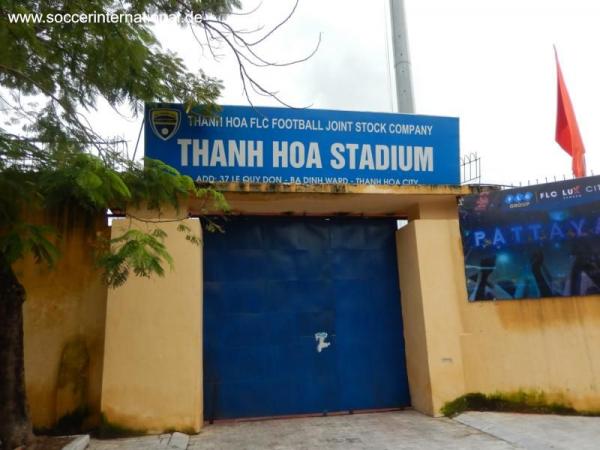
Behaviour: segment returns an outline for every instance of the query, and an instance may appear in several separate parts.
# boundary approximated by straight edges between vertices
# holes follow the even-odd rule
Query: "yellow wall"
[[[106,287],[99,272],[94,269],[92,243],[95,237],[95,230],[85,231],[80,225],[58,230],[66,237],[60,245],[61,257],[54,269],[34,263],[33,258],[29,258],[15,266],[15,272],[25,288],[27,297],[24,306],[24,332],[26,387],[32,420],[35,427],[51,427],[64,415],[79,407],[88,407],[93,414],[92,421],[98,419],[100,399],[104,337],[106,295]],[[97,224],[96,231],[106,230],[105,226]]]
[[[466,293],[464,267],[458,222],[454,220],[415,220],[398,232],[399,267],[411,398],[416,409],[435,415],[444,403],[466,392],[514,392],[519,390],[543,392],[549,399],[569,403],[576,409],[600,411],[600,296],[468,303]]]
[[[444,403],[465,393],[464,374],[460,342],[461,319],[457,307],[458,298],[466,298],[464,283],[460,283],[453,268],[459,264],[458,249],[449,242],[453,236],[454,220],[417,220],[410,223],[397,232],[397,240],[399,275],[402,298],[402,304],[408,376],[412,403],[416,410],[435,416]]]
[[[461,305],[461,314],[463,318],[465,331],[461,338],[465,368],[465,378],[468,391],[487,392],[499,391],[510,392],[521,389],[543,391],[553,400],[564,401],[581,410],[600,410],[600,296],[587,297],[551,298],[538,300],[482,302]]]
[[[184,234],[176,230],[179,222],[164,222],[159,225],[137,220],[124,219],[113,223],[113,238],[130,226],[148,229],[158,225],[169,233],[165,243],[174,259],[175,269],[163,278],[130,278],[123,287],[108,292],[93,264],[90,237],[77,228],[64,232],[69,235],[62,249],[63,257],[53,272],[28,260],[16,268],[29,296],[25,306],[25,348],[27,392],[35,426],[50,427],[64,414],[83,404],[96,413],[101,409],[108,421],[123,427],[154,432],[172,428],[198,431],[202,425],[202,249],[187,242]],[[414,408],[436,416],[444,403],[468,392],[511,392],[519,390],[543,391],[552,399],[568,402],[578,409],[600,409],[600,296],[516,301],[467,302],[464,265],[454,197],[448,194],[439,201],[417,193],[405,201],[393,195],[380,205],[382,211],[404,213],[413,220],[396,234],[409,385]],[[305,214],[332,206],[337,194],[324,194],[301,203]],[[202,235],[198,220],[185,219],[194,234]],[[345,210],[359,212],[361,202],[349,202]],[[261,213],[269,213],[269,202],[260,197]],[[254,194],[249,193],[238,206],[251,205]],[[132,215],[156,220],[154,213],[140,212]]]
[[[104,373],[102,389],[102,411],[109,422],[122,427],[150,432],[161,432],[167,429],[192,430],[199,431],[203,421],[202,402],[202,249],[186,241],[184,233],[177,231],[178,222],[164,222],[160,225],[125,219],[113,222],[112,237],[120,236],[129,226],[150,230],[159,225],[167,234],[165,244],[174,260],[175,271],[168,270],[164,278],[155,277],[149,278],[130,277],[125,285],[108,292],[105,346]],[[201,236],[200,222],[196,219],[183,220],[196,236]]]

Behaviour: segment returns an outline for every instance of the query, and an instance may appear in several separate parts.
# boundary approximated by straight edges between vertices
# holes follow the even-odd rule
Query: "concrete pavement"
[[[513,449],[508,444],[471,428],[448,419],[432,419],[412,410],[396,413],[365,414],[283,420],[276,420],[265,422],[246,422],[208,427],[202,434],[190,439],[188,450],[221,450],[225,449],[264,450],[307,450],[311,449],[352,450],[414,449],[477,450],[485,448],[496,450]]]
[[[595,418],[468,412],[454,419],[439,418],[433,419],[411,410],[399,412],[272,420],[225,423],[206,426],[199,435],[190,436],[186,450],[307,450],[311,449],[346,450],[383,450],[400,449],[453,450],[488,449],[493,450],[516,449],[572,449],[583,450],[600,448],[600,418]],[[169,449],[169,435],[102,441],[92,439],[89,450],[150,450]]]
[[[567,450],[600,450],[600,417],[589,417],[497,413],[491,412],[467,412],[455,418],[457,422],[470,426],[488,434],[516,445],[520,448],[531,450],[562,449]]]

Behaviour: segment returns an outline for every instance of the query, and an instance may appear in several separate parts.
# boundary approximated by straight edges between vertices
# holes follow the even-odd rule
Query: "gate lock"
[[[315,340],[318,342],[317,346],[317,350],[319,353],[324,349],[330,346],[331,344],[330,342],[326,342],[327,336],[328,338],[328,333],[324,332],[317,332],[319,333],[315,333]]]

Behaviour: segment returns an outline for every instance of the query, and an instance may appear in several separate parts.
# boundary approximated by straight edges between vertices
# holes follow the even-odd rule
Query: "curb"
[[[88,435],[80,435],[76,436],[71,436],[75,439],[61,449],[63,450],[83,450],[87,448],[89,444],[90,440],[90,436]]]
[[[172,450],[184,450],[187,448],[189,440],[189,435],[178,432],[174,432],[171,436],[168,444],[167,449]]]

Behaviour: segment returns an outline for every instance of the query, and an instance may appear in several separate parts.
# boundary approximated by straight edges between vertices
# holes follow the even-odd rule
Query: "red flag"
[[[558,84],[557,116],[556,123],[556,141],[572,158],[572,169],[574,177],[581,177],[586,176],[585,150],[578,126],[573,108],[561,70],[556,49],[555,50]]]

